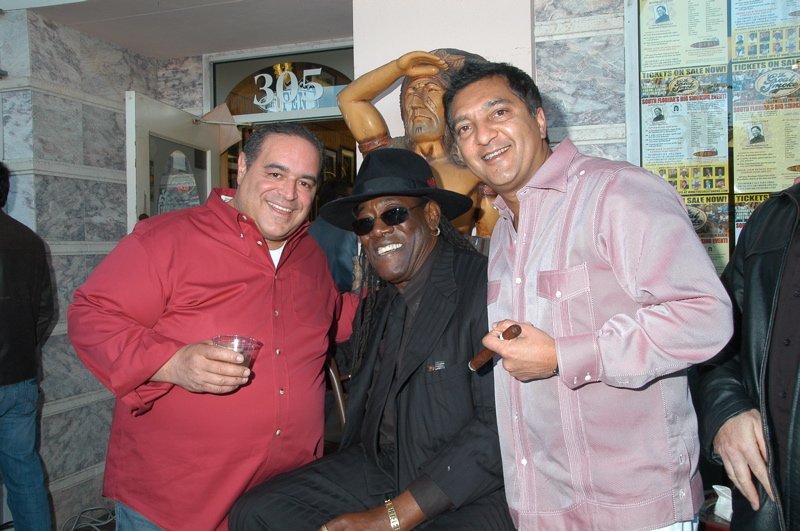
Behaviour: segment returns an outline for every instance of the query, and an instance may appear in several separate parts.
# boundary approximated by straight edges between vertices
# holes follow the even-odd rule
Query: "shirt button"
[[[800,297],[800,290],[796,290],[794,293],[795,298],[796,297]]]
[[[276,349],[276,355],[280,355],[281,353],[280,349]]]
[[[241,235],[240,233],[240,238],[243,238],[244,237],[243,232]]]
[[[262,241],[257,241],[257,245],[261,246],[263,245]]]
[[[285,393],[284,389],[280,389],[279,392],[281,395],[285,394]]]
[[[515,420],[518,421],[519,419],[519,414],[515,414]]]
[[[785,391],[781,391],[779,394],[779,396],[781,399],[785,399],[786,397],[786,393]]]
[[[276,315],[274,316],[278,316],[279,315],[279,311],[275,310],[274,314]]]
[[[580,176],[581,174],[581,176],[585,174],[585,170],[581,170],[579,173]]]
[[[562,296],[562,292],[561,291],[557,291],[555,294],[556,298],[560,298]]]
[[[789,346],[791,344],[791,340],[789,339],[785,339],[783,343],[785,346]]]
[[[281,434],[281,430],[277,430],[276,432],[276,436],[280,436]]]
[[[587,372],[584,378],[585,381],[587,381],[591,380],[591,376],[590,373]]]
[[[528,459],[524,458],[521,460],[521,464],[524,466],[528,465],[527,464],[527,460]]]
[[[249,219],[244,215],[242,216],[243,220],[247,221],[245,220]]]
[[[516,278],[515,281],[517,284],[521,284],[521,278]]]
[[[274,277],[275,281],[276,280],[278,279],[278,275],[276,274]]]
[[[685,497],[685,491],[682,489],[680,489],[679,492],[679,496],[681,499]]]

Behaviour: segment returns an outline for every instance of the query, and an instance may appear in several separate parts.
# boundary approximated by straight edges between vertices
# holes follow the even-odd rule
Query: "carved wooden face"
[[[413,79],[408,85],[403,96],[404,124],[407,135],[415,142],[432,141],[440,139],[444,136],[446,125],[444,113],[443,98],[445,89],[441,81],[435,77],[422,76]]]

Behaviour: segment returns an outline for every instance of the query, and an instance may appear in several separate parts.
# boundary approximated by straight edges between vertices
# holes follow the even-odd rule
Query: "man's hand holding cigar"
[[[492,329],[483,339],[483,345],[500,355],[503,359],[503,368],[520,381],[527,381],[548,378],[558,374],[558,363],[556,351],[555,340],[546,333],[529,323],[520,323],[510,320],[503,320],[492,325]],[[500,334],[513,325],[519,325],[522,331],[516,338],[509,340],[502,339]]]

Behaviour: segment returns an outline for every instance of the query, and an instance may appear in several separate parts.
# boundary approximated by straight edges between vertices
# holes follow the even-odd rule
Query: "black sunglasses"
[[[397,207],[386,210],[378,216],[386,226],[393,226],[401,224],[408,220],[410,211],[425,204],[427,200],[423,200],[410,209],[405,207]],[[369,234],[374,229],[375,218],[371,217],[357,219],[352,222],[352,228],[356,235],[361,236]]]

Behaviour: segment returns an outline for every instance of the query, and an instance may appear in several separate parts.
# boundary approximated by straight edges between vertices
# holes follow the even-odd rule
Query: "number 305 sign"
[[[265,112],[282,112],[300,110],[313,109],[318,107],[318,100],[323,96],[324,88],[321,84],[310,80],[311,76],[319,76],[322,72],[321,68],[303,70],[302,79],[298,80],[297,76],[291,71],[282,71],[275,81],[275,89],[272,88],[273,78],[270,74],[257,74],[254,79],[259,92],[263,92],[264,96],[254,95],[253,103]]]

